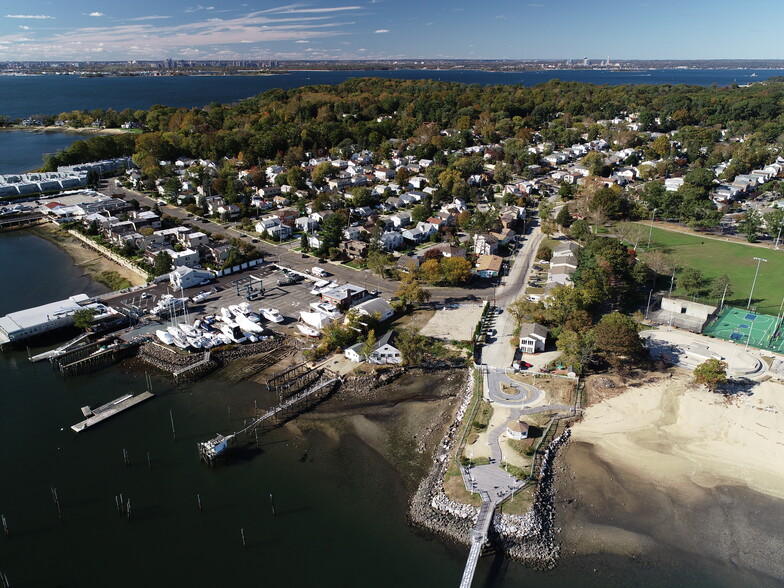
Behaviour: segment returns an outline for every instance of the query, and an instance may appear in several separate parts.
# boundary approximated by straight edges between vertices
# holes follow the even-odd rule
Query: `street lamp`
[[[652,212],[651,220],[650,224],[649,237],[648,241],[647,250],[650,250],[650,246],[652,234],[653,224],[655,216],[656,211],[657,213],[657,208],[654,208]]]
[[[783,226],[784,228],[784,223],[782,223],[779,228],[775,244],[774,248],[777,250],[778,250],[778,246],[782,231]]]
[[[758,261],[757,267],[755,273],[754,279],[753,281],[749,298],[747,305],[747,310],[750,308],[753,292],[755,285],[760,266],[761,262],[767,262],[767,260],[762,258],[754,257],[754,260]]]

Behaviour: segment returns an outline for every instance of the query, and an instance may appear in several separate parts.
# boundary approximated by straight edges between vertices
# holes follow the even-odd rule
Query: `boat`
[[[220,310],[221,316],[222,316],[224,321],[228,323],[233,321],[233,316],[232,312],[228,309],[224,307],[223,306]]]
[[[324,287],[328,285],[330,281],[324,280],[317,280],[313,285],[312,290],[311,288],[310,294],[315,295],[319,295]]]
[[[316,311],[324,314],[333,319],[338,319],[343,315],[338,308],[332,304],[325,302],[316,302],[314,303],[310,303],[310,307]]]
[[[246,341],[246,338],[238,326],[232,327],[228,325],[224,325],[221,329],[221,331],[231,342],[236,343],[242,343]]]
[[[155,333],[158,339],[163,343],[169,345],[174,345],[174,341],[172,335],[166,331],[162,330],[156,330]]]
[[[307,336],[312,337],[320,337],[320,332],[316,329],[312,327],[302,324],[298,323],[296,326],[301,333]]]
[[[300,317],[302,321],[308,325],[317,329],[322,329],[326,325],[332,322],[331,318],[320,312],[312,312],[300,311]]]
[[[241,314],[237,316],[236,324],[244,331],[251,333],[261,333],[265,330],[263,327],[253,322],[245,316]]]
[[[279,311],[273,308],[260,308],[259,310],[262,316],[267,320],[276,323],[281,323],[284,321],[284,317],[279,313]]]

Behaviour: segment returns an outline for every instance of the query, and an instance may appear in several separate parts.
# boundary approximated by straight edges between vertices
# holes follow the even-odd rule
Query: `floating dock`
[[[87,407],[82,408],[82,411],[85,416],[92,414],[89,418],[76,424],[71,427],[74,431],[78,433],[146,400],[154,396],[151,392],[144,392],[135,396],[128,394],[123,396],[95,409],[91,409]]]

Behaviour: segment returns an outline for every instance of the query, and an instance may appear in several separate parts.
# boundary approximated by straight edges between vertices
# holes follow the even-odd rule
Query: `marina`
[[[146,391],[137,395],[127,394],[101,406],[91,410],[89,406],[81,408],[84,416],[92,415],[86,419],[72,426],[71,429],[75,432],[79,433],[95,425],[155,396],[150,392]]]

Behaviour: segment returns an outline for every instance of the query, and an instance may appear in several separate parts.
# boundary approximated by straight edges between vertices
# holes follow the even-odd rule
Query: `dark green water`
[[[195,443],[217,432],[230,430],[253,411],[254,399],[263,407],[274,401],[256,384],[228,385],[212,380],[178,388],[155,381],[156,398],[77,436],[69,427],[81,419],[80,406],[102,404],[127,392],[144,390],[143,375],[126,369],[108,369],[88,377],[62,380],[45,363],[30,364],[24,351],[0,353],[0,512],[7,518],[12,537],[0,536],[0,566],[15,587],[238,586],[244,585],[330,587],[453,587],[458,585],[466,552],[421,536],[405,524],[406,498],[398,475],[377,453],[351,435],[337,442],[316,434],[297,442],[285,429],[263,436],[261,448],[237,457],[227,466],[212,469],[198,462]],[[482,559],[474,586],[581,586],[734,585],[725,567],[684,555],[666,558],[636,562],[618,557],[565,558],[557,570],[543,575],[497,558]],[[0,291],[0,314],[95,288],[57,247],[27,233],[0,234],[0,268],[5,281]],[[118,516],[114,497],[121,493],[131,501],[132,521]],[[61,526],[50,489],[56,486],[64,518]],[[172,438],[169,411],[174,415],[177,439]],[[277,517],[271,513],[269,494],[273,494]],[[128,450],[131,466],[123,463],[123,448]],[[197,509],[197,493],[202,497],[203,513]],[[244,529],[247,547],[242,546],[240,529]]]

